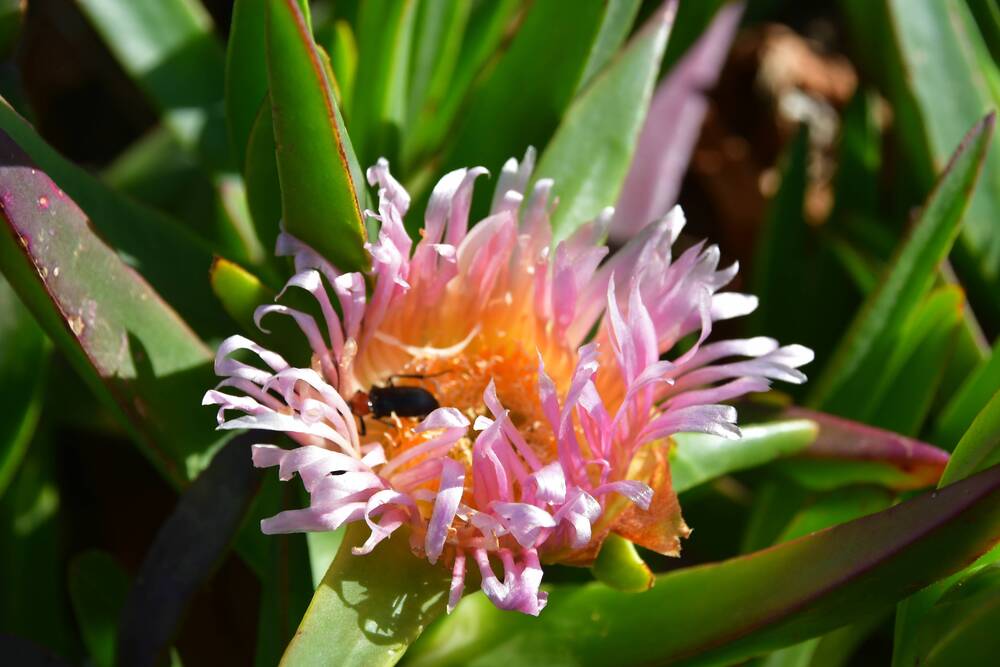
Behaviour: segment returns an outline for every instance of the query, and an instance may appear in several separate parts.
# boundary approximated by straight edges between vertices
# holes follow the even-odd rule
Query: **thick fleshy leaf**
[[[40,415],[49,357],[49,345],[41,329],[5,280],[0,275],[0,378],[4,379],[0,387],[0,405],[4,406],[0,419],[0,498],[12,479],[27,449]]]
[[[904,662],[912,653],[925,637],[920,634],[922,630],[921,622],[934,608],[943,595],[983,568],[997,563],[1000,559],[1000,546],[996,546],[978,559],[970,566],[921,590],[897,605],[896,610],[892,667],[906,667],[913,664],[912,660],[908,662]]]
[[[989,358],[981,363],[966,379],[960,388],[940,412],[934,431],[934,440],[941,445],[949,447],[957,443],[964,433],[972,423],[976,416],[986,405],[994,394],[1000,390],[1000,337],[998,339]]]
[[[265,536],[260,532],[260,521],[279,512],[301,506],[303,494],[292,485],[282,482],[275,476],[265,475],[261,488],[245,518],[236,546],[244,560],[251,563],[261,582],[255,663],[259,665],[277,665],[289,641],[293,638],[298,624],[305,612],[315,589],[310,576],[310,555],[307,551],[307,535],[295,534]],[[324,563],[324,568],[331,562],[332,556]]]
[[[359,53],[356,78],[364,84],[356,87],[352,96],[352,106],[349,114],[352,137],[361,160],[366,164],[373,164],[381,156],[394,163],[399,153],[400,138],[406,127],[411,48],[418,3],[411,0],[373,0],[362,4],[358,9],[357,38]]]
[[[455,133],[451,138],[451,147],[445,162],[446,169],[480,165],[497,174],[509,156],[522,154],[527,147],[545,145],[570,102],[585,67],[590,47],[597,35],[605,15],[617,2],[582,1],[575,3],[571,13],[558,3],[542,2],[530,6],[511,44],[489,75],[473,92]]]
[[[766,296],[752,315],[756,331],[765,331],[775,336],[798,332],[794,330],[802,320],[798,312],[798,305],[803,299],[802,289],[808,269],[805,261],[791,261],[791,258],[805,258],[810,231],[805,219],[804,202],[809,177],[807,172],[810,146],[807,126],[803,126],[792,141],[783,158],[780,189],[769,203],[767,218],[759,238],[754,258],[753,293]],[[794,340],[799,341],[801,336],[793,336]]]
[[[918,306],[937,277],[937,269],[951,248],[978,177],[981,165],[993,133],[995,114],[990,114],[969,131],[926,203],[909,236],[898,250],[878,288],[869,296],[812,392],[811,404],[838,414],[857,414],[859,405],[868,399],[868,388],[876,384],[882,371],[882,361],[889,356],[897,340],[899,329]]]
[[[858,58],[877,78],[892,103],[909,170],[918,179],[917,187],[926,191],[949,158],[953,147],[970,125],[1000,102],[1000,86],[995,85],[1000,76],[966,4],[963,0],[841,0],[855,44]],[[960,242],[956,244],[956,261],[980,317],[995,326],[1000,320],[1000,306],[994,297],[1000,287],[1000,238],[995,232],[995,222],[1000,216],[1000,146],[994,141],[985,159],[983,179],[971,202]]]
[[[259,109],[249,136],[245,159],[244,180],[247,188],[248,204],[256,232],[262,243],[273,253],[280,230],[280,224],[282,213],[282,198],[276,153],[271,106],[270,100],[265,99]]]
[[[952,586],[921,619],[915,630],[916,642],[894,657],[894,663],[903,665],[914,664],[931,667],[943,667],[955,665],[988,665],[996,658],[996,631],[1000,618],[1000,564],[985,566]]]
[[[788,457],[804,450],[817,438],[818,430],[815,422],[806,418],[745,426],[741,429],[742,437],[736,440],[705,434],[684,433],[673,436],[676,445],[671,452],[670,466],[673,488],[678,494],[723,475],[765,464],[779,458]]]
[[[502,47],[511,24],[524,6],[517,0],[497,0],[486,3],[441,3],[446,4],[472,4],[453,74],[438,87],[429,88],[420,116],[413,121],[410,129],[402,138],[403,161],[407,169],[411,168],[428,153],[437,150],[453,129],[453,124],[463,105],[477,75]],[[411,187],[411,194],[420,194]]]
[[[254,322],[253,313],[258,306],[274,300],[275,292],[265,285],[255,276],[235,263],[219,258],[214,262],[210,271],[213,292],[223,307],[245,332],[255,334],[259,331]]]
[[[363,248],[364,230],[356,188],[363,187],[350,144],[340,118],[324,58],[314,43],[303,14],[295,0],[267,0],[267,48],[268,74],[278,169],[281,184],[283,222],[288,231],[311,246],[343,270],[358,269],[367,262]]]
[[[607,63],[615,54],[628,35],[636,18],[641,3],[636,0],[613,0],[608,3],[600,27],[591,44],[588,56],[577,86],[577,93],[588,85],[593,78]]]
[[[258,441],[260,433],[251,431],[233,439],[216,455],[206,470],[185,490],[171,515],[162,526],[145,556],[123,609],[117,647],[118,664],[134,664],[151,665],[167,654],[173,634],[190,599],[208,577],[233,539],[259,486],[261,474],[253,468],[248,452],[251,444]]]
[[[192,398],[212,384],[212,353],[147,283],[94,234],[83,211],[5,135],[0,135],[0,204],[4,224],[0,234],[0,268],[51,339],[60,347],[96,394],[117,408],[134,439],[175,484],[193,478],[219,438],[213,429],[211,415],[192,408]]]
[[[450,80],[457,67],[464,33],[472,8],[472,3],[452,2],[445,0],[433,0],[419,3],[416,9],[410,69],[408,80],[407,125],[412,126],[424,110],[433,113],[446,93]],[[330,57],[336,63],[337,58]]]
[[[579,226],[597,217],[604,208],[616,202],[629,169],[649,103],[676,9],[676,3],[668,1],[632,39],[623,52],[602,71],[584,91],[571,103],[554,135],[540,158],[536,178],[553,178],[555,183],[553,191],[561,203],[550,218],[556,238],[565,238]]]
[[[998,391],[978,415],[957,445],[941,478],[939,486],[944,486],[1000,462],[1000,391]]]
[[[107,552],[92,550],[76,556],[70,564],[68,579],[68,588],[79,628],[91,662],[97,667],[114,667],[119,620],[130,585],[129,576]]]
[[[655,576],[642,559],[633,543],[615,534],[610,534],[603,543],[597,558],[591,568],[591,572],[597,580],[616,590],[631,592],[640,592],[648,590],[655,584]]]
[[[263,334],[254,321],[254,313],[257,307],[275,301],[276,292],[266,285],[256,276],[235,263],[219,258],[213,264],[210,272],[213,293],[222,307],[249,337],[258,338]],[[266,337],[267,346],[291,362],[307,367],[311,361],[311,351],[308,345],[303,345],[301,331],[291,318],[273,318],[266,323],[269,332]],[[293,303],[298,307],[295,297],[300,295],[291,294],[286,297],[285,303]],[[301,308],[308,310],[307,298]]]
[[[165,216],[142,206],[108,188],[82,169],[66,160],[42,140],[30,125],[4,101],[0,99],[0,129],[14,140],[40,169],[48,174],[85,212],[102,238],[121,255],[122,260],[141,273],[160,294],[202,335],[207,337],[226,335],[232,328],[232,321],[204,296],[209,287],[207,270],[212,260],[212,253],[205,244]],[[177,267],[189,267],[184,271],[178,271]]]
[[[658,85],[652,99],[626,180],[622,187],[609,234],[612,239],[624,243],[650,222],[666,214],[676,201],[708,107],[707,93],[715,84],[743,13],[743,2],[734,2],[722,8],[700,38]],[[693,4],[685,2],[679,10],[668,48],[672,48],[684,27],[683,16]]]
[[[354,523],[349,526],[337,556],[331,564],[283,658],[283,663],[291,665],[340,665],[344,667],[377,667],[395,664],[428,623],[445,611],[450,573],[439,565],[433,565],[411,553],[406,530],[402,528],[364,557],[352,555],[351,548],[362,545],[369,530],[364,524]]]
[[[858,618],[877,613],[917,587],[926,585],[961,568],[1000,541],[1000,468],[995,468],[943,490],[925,494],[887,510],[756,553],[716,564],[690,568],[660,576],[652,590],[638,595],[618,592],[599,584],[552,587],[546,610],[537,618],[500,612],[482,596],[473,596],[462,602],[452,615],[434,626],[411,650],[407,664],[413,666],[541,664],[560,665],[645,664],[727,665],[805,640]],[[650,631],[649,619],[655,619],[657,631]]]
[[[838,489],[820,496],[795,514],[778,537],[777,542],[784,542],[883,510],[892,504],[893,495],[883,488],[872,486],[853,486]],[[757,667],[806,667],[830,664],[821,660],[831,660],[831,653],[846,659],[850,654],[848,648],[855,645],[874,629],[873,624],[869,621],[839,629],[821,638],[817,637],[775,652],[760,661]],[[843,642],[850,642],[847,647],[842,647]]]
[[[946,286],[929,294],[900,330],[896,346],[890,358],[883,361],[883,371],[879,383],[869,388],[866,411],[859,415],[861,421],[905,435],[914,436],[919,433],[939,387],[947,364],[953,355],[962,318],[965,301],[963,291],[957,286]]]
[[[353,99],[353,94],[357,71],[358,51],[357,42],[352,27],[347,21],[337,20],[324,31],[320,32],[316,38],[324,45],[330,57],[331,68],[334,74],[335,90],[340,108],[350,109]]]
[[[249,219],[240,208],[227,205],[230,198],[244,199],[242,184],[233,180],[235,169],[230,153],[223,111],[225,61],[222,48],[214,34],[210,15],[197,0],[81,0],[79,5],[119,62],[163,115],[163,122],[174,134],[183,148],[197,157],[210,173],[219,204],[215,230],[202,230],[202,235],[225,248],[239,259],[259,263],[265,257],[254,234]]]
[[[777,543],[787,542],[820,530],[824,529],[884,510],[892,504],[893,494],[884,488],[873,486],[856,486],[837,489],[822,495],[798,512],[787,525],[777,539]]]
[[[992,0],[966,0],[969,8],[974,16],[986,45],[996,63],[1000,65],[1000,7]]]
[[[207,165],[214,169],[221,169],[230,163],[221,107],[224,79],[224,57],[222,48],[212,32],[211,18],[202,5],[194,0],[80,0],[79,5],[126,71],[133,76],[145,93],[165,114],[165,120],[185,147],[199,153]]]
[[[128,146],[100,173],[101,181],[112,189],[167,215],[173,221],[201,237],[210,236],[217,227],[220,201],[210,175],[188,151],[184,150],[176,136],[168,127],[161,125],[151,130]],[[217,244],[217,252],[223,249]]]
[[[231,147],[237,169],[244,170],[248,143],[260,106],[267,101],[268,81],[266,51],[264,47],[266,40],[266,17],[265,4],[259,0],[236,0],[233,4],[232,22],[227,43],[225,70],[225,109]],[[299,5],[308,23],[308,0],[300,0]],[[274,247],[265,244],[265,248],[269,251]]]
[[[800,457],[779,462],[777,468],[808,488],[826,490],[852,484],[876,484],[899,490],[918,489],[936,484],[948,461],[947,452],[927,444],[895,433],[831,415],[798,408],[791,408],[785,412],[788,417],[810,419],[819,425],[819,435]]]

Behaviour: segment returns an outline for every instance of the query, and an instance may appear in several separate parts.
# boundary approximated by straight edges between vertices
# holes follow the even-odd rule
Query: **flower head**
[[[685,222],[679,207],[652,224],[611,258],[600,244],[611,210],[556,245],[549,227],[552,182],[540,178],[526,195],[535,156],[530,149],[523,161],[509,160],[502,171],[489,215],[470,229],[468,220],[473,184],[485,169],[456,170],[443,177],[429,198],[421,240],[414,246],[403,225],[410,198],[382,161],[367,171],[370,184],[379,186],[378,239],[367,245],[372,267],[367,273],[341,271],[300,241],[283,232],[276,251],[294,258],[296,274],[285,285],[311,293],[321,317],[274,302],[256,310],[257,324],[271,314],[294,318],[312,349],[311,367],[299,368],[241,335],[226,339],[217,353],[216,372],[225,379],[203,401],[218,406],[220,428],[256,428],[284,432],[300,446],[289,451],[272,445],[254,445],[253,460],[258,467],[276,466],[283,481],[298,474],[310,495],[310,507],[283,512],[261,523],[264,533],[333,530],[348,522],[365,521],[372,533],[356,554],[368,553],[398,528],[408,525],[413,554],[453,568],[449,610],[462,595],[467,567],[478,568],[484,593],[499,607],[536,615],[547,603],[541,587],[542,561],[587,564],[610,531],[660,553],[676,555],[687,530],[671,485],[668,458],[671,434],[694,431],[739,438],[735,409],[722,402],[768,388],[771,379],[799,383],[806,378],[796,368],[812,359],[810,350],[763,337],[706,343],[714,322],[747,314],[757,306],[754,296],[720,291],[737,273],[736,265],[719,270],[719,248],[699,243],[674,258],[671,250]],[[439,408],[409,417],[400,393],[384,387],[417,387],[409,395],[432,396]],[[372,398],[397,396],[394,413]],[[257,357],[254,364],[233,357],[241,349]]]

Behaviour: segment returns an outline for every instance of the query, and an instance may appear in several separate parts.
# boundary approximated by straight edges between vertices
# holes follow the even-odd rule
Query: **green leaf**
[[[725,665],[787,646],[880,612],[899,598],[964,566],[1000,540],[1000,468],[995,468],[942,490],[920,496],[890,509],[747,556],[661,575],[653,589],[641,594],[622,593],[598,584],[552,587],[547,607],[538,618],[500,612],[483,596],[470,596],[410,649],[408,666],[544,664],[552,665],[667,664]],[[651,633],[650,620],[654,618],[657,630]]]
[[[410,551],[407,531],[402,528],[368,555],[355,556],[350,551],[364,542],[368,529],[364,524],[354,523],[349,526],[338,554],[330,566],[282,660],[285,665],[339,665],[345,667],[376,667],[395,664],[409,645],[430,621],[445,610],[449,576],[445,568],[414,556]]]
[[[935,441],[950,447],[952,443],[956,443],[996,392],[1000,391],[1000,338],[998,338],[989,359],[981,363],[967,378],[961,387],[941,411],[935,427]]]
[[[975,18],[986,45],[996,63],[1000,64],[1000,9],[995,0],[966,0],[969,8]]]
[[[914,646],[898,660],[900,664],[916,664],[929,667],[944,667],[954,665],[989,665],[996,657],[996,631],[1000,616],[1000,565],[992,564],[984,567],[952,586],[921,619],[915,631],[916,640]]]
[[[85,211],[101,237],[119,253],[124,261],[140,272],[161,295],[201,334],[206,337],[223,336],[230,332],[233,322],[210,301],[203,298],[209,288],[207,270],[212,260],[212,253],[205,244],[165,216],[142,206],[108,188],[82,169],[66,160],[42,140],[31,126],[4,101],[0,100],[0,129],[9,136]],[[190,270],[177,271],[179,266]]]
[[[165,114],[164,120],[185,147],[201,155],[207,165],[217,170],[227,165],[229,158],[221,106],[224,81],[224,58],[222,49],[212,32],[211,18],[200,3],[193,0],[80,0],[79,5],[117,59],[148,96]]]
[[[259,0],[236,0],[233,4],[232,22],[227,43],[225,70],[225,113],[229,136],[237,169],[245,169],[247,146],[260,106],[267,102],[268,84],[266,49],[266,15],[264,3]],[[300,0],[299,5],[308,20],[308,0]],[[265,245],[269,250],[274,247]]]
[[[600,71],[615,54],[628,35],[636,18],[641,3],[637,0],[611,0],[608,4],[598,32],[593,41],[581,76],[575,92],[578,92],[587,86],[595,75]]]
[[[953,147],[970,125],[1000,103],[1000,75],[963,0],[841,0],[855,39],[859,59],[877,76],[892,105],[907,166],[919,189],[928,191],[936,175],[944,168]],[[1000,322],[1000,306],[994,297],[1000,287],[1000,238],[995,232],[995,221],[1000,218],[1000,146],[995,141],[986,154],[981,187],[973,196],[960,242],[956,244],[956,261],[979,315],[993,326]]]
[[[758,241],[754,259],[753,294],[767,295],[753,314],[754,331],[766,331],[773,335],[785,334],[789,328],[797,328],[794,323],[802,321],[799,312],[804,296],[802,292],[806,267],[804,262],[791,260],[806,256],[808,229],[804,215],[804,206],[808,175],[809,139],[808,126],[802,126],[785,153],[781,170],[781,186],[769,204],[767,217]],[[794,334],[790,339],[798,341],[802,338]]]
[[[260,596],[256,643],[255,666],[269,667],[278,663],[287,644],[293,636],[314,592],[310,575],[310,563],[305,534],[264,535],[260,529],[260,521],[283,511],[301,506],[301,496],[294,487],[279,480],[277,476],[265,475],[259,491],[245,517],[235,545],[241,556],[252,568],[260,580]]]
[[[799,511],[785,527],[775,542],[785,542],[886,509],[892,504],[893,495],[883,488],[871,486],[851,486],[825,493]],[[872,630],[869,623],[863,623],[833,632],[821,638],[816,638],[779,650],[759,662],[761,667],[797,666],[809,667],[817,662],[822,654],[830,657],[846,641],[850,647],[858,633]],[[853,630],[845,635],[844,630]]]
[[[642,559],[633,543],[613,533],[604,540],[596,560],[590,569],[594,577],[599,581],[616,590],[628,592],[643,592],[655,585],[655,576]]]
[[[276,153],[271,107],[270,101],[266,99],[260,107],[249,137],[245,165],[244,179],[247,189],[250,212],[258,236],[263,244],[273,252],[280,229],[282,210],[282,198]]]
[[[1000,462],[1000,391],[998,391],[978,415],[957,445],[938,485],[942,487],[964,478],[973,473]]]
[[[465,32],[462,38],[459,55],[452,76],[436,83],[429,89],[419,117],[412,122],[412,127],[402,138],[402,149],[404,165],[408,171],[427,153],[435,151],[454,129],[453,125],[456,117],[465,104],[474,80],[487,63],[501,51],[511,23],[523,6],[518,0],[495,0],[482,3],[447,3],[451,5],[472,4]],[[411,184],[408,188],[415,197],[419,192]]]
[[[249,446],[263,435],[260,431],[249,431],[229,441],[205,470],[184,492],[170,516],[161,526],[141,565],[123,608],[117,646],[118,665],[153,665],[168,654],[172,637],[190,600],[203,585],[233,540],[259,486],[261,475],[253,466],[248,455]]]
[[[820,426],[819,437],[798,457],[774,462],[772,469],[790,477],[806,488],[817,490],[828,490],[851,484],[875,484],[898,490],[920,489],[937,483],[948,460],[947,453],[933,446],[895,433],[831,415],[793,407],[784,412],[787,417],[811,419]]]
[[[308,532],[306,536],[309,554],[310,570],[314,589],[321,585],[327,569],[339,550],[345,536],[346,528],[342,528],[334,531],[320,532]]]
[[[919,591],[898,604],[896,610],[893,657],[892,667],[906,667],[909,663],[903,662],[907,654],[920,640],[920,622],[948,590],[983,567],[1000,561],[1000,545],[995,545],[993,549],[983,555],[968,567]]]
[[[76,556],[70,564],[68,579],[69,592],[79,627],[91,661],[97,667],[114,667],[119,621],[130,585],[129,577],[117,562],[107,552],[92,550]]]
[[[681,493],[720,476],[767,463],[775,459],[789,456],[802,451],[814,441],[818,432],[816,423],[805,418],[762,424],[751,425],[742,428],[742,438],[735,440],[705,434],[683,433],[673,436],[676,445],[671,452],[670,465],[673,488],[677,493]]]
[[[5,280],[0,275],[0,378],[4,379],[0,387],[0,405],[4,406],[0,422],[0,496],[1,498],[20,464],[35,430],[41,412],[43,393],[48,366],[50,348],[43,332]]]
[[[444,170],[480,165],[496,173],[509,157],[522,155],[528,146],[542,146],[546,144],[572,99],[585,67],[589,52],[607,12],[613,10],[614,3],[584,0],[575,3],[570,13],[560,3],[536,2],[530,6],[508,50],[501,57],[486,79],[474,89],[451,140]]]
[[[410,63],[409,86],[407,109],[407,127],[411,127],[428,106],[431,112],[445,94],[450,80],[457,66],[462,40],[472,7],[472,3],[454,2],[447,0],[426,0],[418,4],[414,27],[413,50]]]
[[[278,168],[281,185],[283,220],[286,229],[344,271],[362,268],[367,262],[363,247],[365,233],[356,188],[363,187],[350,146],[334,98],[330,80],[320,52],[316,48],[303,15],[295,0],[267,0],[267,45],[268,73]]]
[[[215,229],[202,231],[202,236],[219,243],[237,258],[259,263],[264,257],[248,219],[225,207],[225,189],[243,188],[225,180],[234,167],[226,131],[223,100],[225,66],[224,51],[213,33],[212,19],[197,0],[81,0],[79,5],[121,65],[163,115],[163,122],[173,132],[184,149],[197,157],[210,173],[220,204]]]
[[[909,318],[937,277],[937,268],[950,250],[977,179],[993,130],[995,115],[991,114],[973,127],[955,153],[951,162],[941,177],[910,234],[899,249],[878,289],[867,298],[822,376],[813,388],[810,404],[831,412],[848,415],[857,414],[869,396],[869,388],[877,383],[883,368],[882,362],[891,354],[901,325]]]
[[[884,510],[892,504],[893,494],[881,487],[873,486],[854,486],[838,489],[822,495],[797,513],[781,533],[776,542],[780,543],[790,541],[809,534],[818,531]]]
[[[946,286],[933,291],[915,310],[900,331],[892,356],[884,360],[880,381],[870,388],[867,398],[867,410],[860,415],[861,421],[905,435],[914,436],[919,433],[953,352],[962,319],[965,301],[963,291],[958,286]]]
[[[252,334],[258,332],[252,315],[258,306],[274,301],[275,292],[260,281],[256,276],[234,263],[219,257],[213,264],[210,271],[212,290],[226,311],[244,331]]]
[[[929,158],[936,171],[947,161],[951,146],[962,136],[964,128],[1000,104],[1000,75],[965,3],[960,0],[889,0],[890,13],[912,93],[922,120],[923,137],[929,150]],[[980,188],[973,194],[963,229],[961,248],[973,256],[976,267],[994,295],[1000,287],[1000,240],[995,232],[995,224],[1000,212],[1000,145],[995,142],[987,149]],[[984,300],[984,306],[996,313],[998,309],[995,299]],[[934,52],[935,58],[926,58],[928,52]]]
[[[373,164],[382,156],[394,163],[398,155],[400,138],[404,131],[407,117],[407,96],[411,49],[417,4],[416,0],[371,0],[360,5],[357,24],[358,58],[357,80],[365,83],[356,87],[352,95],[352,106],[349,114],[352,137],[359,155],[364,164]]]
[[[277,293],[256,276],[240,266],[219,257],[213,264],[210,272],[213,293],[223,308],[249,337],[259,339],[262,333],[254,321],[254,313],[258,306],[274,302]],[[275,318],[267,323],[268,331],[266,342],[268,348],[279,353],[289,362],[301,367],[307,367],[311,362],[311,352],[309,346],[304,344],[302,332],[291,318]],[[306,298],[301,305],[296,300],[296,293],[284,296],[284,301],[303,311],[313,312]]]
[[[0,133],[0,189],[4,194],[2,208],[3,227],[0,231],[0,268],[54,343],[59,346],[97,395],[116,408],[132,435],[152,461],[176,484],[193,478],[219,439],[212,425],[211,415],[194,407],[193,401],[212,384],[212,353],[136,271],[131,269],[93,233],[85,214],[5,135]]]
[[[329,53],[338,95],[338,101],[341,108],[351,108],[356,77],[358,60],[358,48],[351,25],[346,21],[338,20],[331,26],[330,35],[324,42]]]
[[[616,59],[607,66],[568,108],[559,127],[541,157],[535,177],[554,179],[554,193],[561,202],[552,215],[551,222],[556,239],[566,238],[579,226],[597,217],[604,208],[614,204],[626,177],[639,134],[651,99],[653,88],[672,23],[674,3],[657,12]]]

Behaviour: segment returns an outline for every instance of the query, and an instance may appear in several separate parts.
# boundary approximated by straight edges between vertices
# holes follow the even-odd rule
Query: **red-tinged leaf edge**
[[[819,437],[799,455],[812,458],[862,461],[884,463],[897,468],[913,481],[913,488],[923,488],[937,483],[949,461],[949,453],[934,446],[896,433],[825,413],[797,407],[791,407],[784,412],[787,416],[812,420],[819,425]]]
[[[134,438],[174,484],[183,485],[195,474],[200,463],[194,459],[208,454],[223,439],[212,429],[210,416],[197,413],[175,399],[178,391],[211,386],[212,352],[135,270],[128,266],[97,235],[84,212],[46,175],[6,133],[0,131],[0,252],[0,264],[14,288],[53,341],[57,343],[97,395],[117,407]],[[110,296],[105,303],[94,292],[98,285]]]
[[[409,650],[408,667],[463,665],[475,657],[477,666],[517,664],[528,655],[539,664],[559,664],[566,667],[609,664],[728,665],[782,648],[880,612],[898,600],[965,567],[1000,541],[1000,465],[995,467],[939,491],[928,492],[886,510],[741,557],[660,575],[654,588],[638,595],[615,591],[601,584],[551,586],[548,605],[538,618],[498,611],[482,595],[470,596],[448,617],[440,620]]]

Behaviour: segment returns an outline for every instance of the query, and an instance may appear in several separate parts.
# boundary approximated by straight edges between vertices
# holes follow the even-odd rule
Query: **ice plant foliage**
[[[312,498],[309,508],[286,511],[262,522],[264,533],[333,530],[348,522],[366,521],[372,533],[354,553],[366,554],[400,527],[408,526],[412,552],[434,563],[442,560],[453,571],[449,611],[462,596],[467,568],[478,568],[482,590],[497,607],[538,615],[548,595],[540,589],[543,562],[590,563],[610,531],[663,554],[676,555],[687,529],[671,486],[668,459],[672,433],[699,432],[739,438],[735,409],[723,402],[767,388],[772,380],[800,383],[806,378],[797,368],[813,358],[810,349],[760,338],[706,342],[714,322],[751,313],[755,297],[722,290],[737,274],[737,265],[719,269],[719,248],[699,242],[675,257],[672,249],[685,222],[679,207],[650,225],[612,257],[601,243],[611,209],[561,243],[553,244],[549,224],[552,182],[542,178],[527,192],[535,155],[530,150],[521,162],[511,159],[502,169],[489,216],[470,228],[469,215],[474,180],[486,173],[482,168],[452,171],[436,185],[427,208],[422,237],[414,246],[402,223],[411,201],[383,160],[367,172],[369,182],[378,187],[378,238],[367,245],[372,267],[367,273],[343,272],[291,235],[281,234],[276,252],[293,258],[296,272],[286,285],[311,293],[321,317],[277,303],[260,306],[255,315],[259,327],[270,314],[294,318],[312,349],[312,367],[294,368],[281,356],[240,335],[226,339],[217,353],[216,372],[224,378],[203,400],[219,407],[220,429],[270,429],[285,433],[300,446],[290,450],[267,444],[255,445],[252,455],[256,467],[277,467],[283,481],[298,474]],[[356,415],[351,406],[370,388],[390,383],[420,386],[443,406],[423,418],[391,416],[382,420]]]

